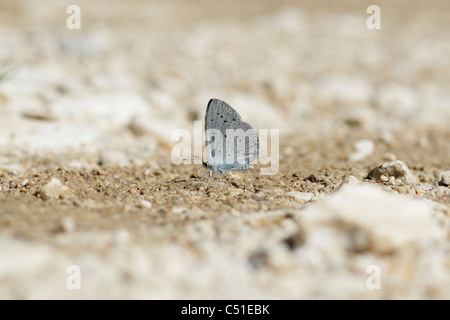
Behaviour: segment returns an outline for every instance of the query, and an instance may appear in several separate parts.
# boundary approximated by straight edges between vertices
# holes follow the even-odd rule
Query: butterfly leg
[[[238,182],[238,181],[232,173],[230,170],[230,174],[232,178],[236,181],[237,184]]]
[[[207,181],[208,185],[210,180],[211,180],[212,174],[212,170],[210,170],[209,173],[209,177]],[[208,172],[204,174],[202,178],[203,181],[205,178],[208,174]]]
[[[222,173],[226,180],[229,186],[231,186],[231,184],[226,174],[227,173]]]

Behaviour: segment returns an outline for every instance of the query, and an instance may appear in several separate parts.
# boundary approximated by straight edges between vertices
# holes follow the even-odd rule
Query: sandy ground
[[[59,1],[42,3],[2,1],[0,12],[0,299],[428,299],[450,299],[450,115],[449,4],[442,0],[427,4],[417,1],[381,2],[381,30],[367,29],[367,5],[358,1],[320,2],[292,1],[231,1],[213,5],[207,1],[132,1],[125,4],[119,1],[78,1],[81,12],[81,30],[67,30],[67,4]],[[239,182],[229,186],[219,175],[208,183],[200,178],[207,172],[200,164],[175,164],[173,160],[171,134],[181,127],[193,133],[194,121],[202,121],[208,100],[214,97],[228,101],[255,129],[277,130],[280,144],[272,143],[271,161],[279,167],[272,175],[261,174],[266,158],[262,157],[253,170],[235,173]],[[369,174],[371,170],[400,159],[405,167]]]

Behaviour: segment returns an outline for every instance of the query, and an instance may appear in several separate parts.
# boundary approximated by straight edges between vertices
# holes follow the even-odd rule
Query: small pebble
[[[398,188],[399,193],[402,194],[407,194],[409,190],[409,189],[405,187],[402,187]]]
[[[450,186],[450,171],[446,171],[441,173],[441,179],[440,183],[445,186]]]
[[[139,208],[148,209],[152,207],[152,203],[146,200],[141,200],[138,205]]]
[[[24,187],[28,184],[29,180],[28,179],[24,179],[26,180],[22,181],[21,185],[20,183],[21,187]]]
[[[71,218],[63,218],[60,223],[61,223],[61,226],[64,232],[73,232],[75,229],[75,223],[73,219]]]
[[[23,112],[22,115],[25,118],[36,120],[47,121],[54,121],[58,119],[59,118],[57,114],[53,111],[47,108],[42,108],[38,110],[31,109],[33,110],[28,110]]]
[[[396,160],[391,162],[386,162],[373,169],[369,172],[369,176],[377,180],[381,180],[381,176],[390,177],[388,182],[394,183],[395,179],[400,179],[403,183],[410,184],[417,184],[418,180],[406,165],[403,161]]]
[[[387,162],[391,162],[397,160],[396,156],[394,154],[390,153],[385,153],[382,158],[383,161]]]
[[[71,189],[66,186],[64,186],[62,182],[58,179],[56,178],[52,178],[50,182],[45,185],[40,192],[43,198],[43,199],[54,198],[64,198],[73,196]]]
[[[340,188],[353,185],[358,185],[359,183],[359,181],[354,176],[350,175],[348,176],[346,176],[343,181],[339,187]]]
[[[243,193],[242,192],[239,188],[238,190],[234,190],[230,191],[227,195],[232,196],[230,197],[235,197]]]
[[[184,207],[173,207],[171,211],[172,211],[172,213],[176,214],[180,214],[187,211],[188,210]]]
[[[350,154],[350,161],[354,161],[353,162],[362,160],[368,156],[373,153],[374,147],[374,143],[370,140],[366,139],[362,139],[355,142],[354,147],[357,150]]]
[[[312,193],[295,191],[291,191],[291,192],[286,193],[286,196],[297,201],[302,202],[306,202],[311,200],[313,195]]]
[[[148,123],[143,120],[142,118],[138,117],[134,117],[128,125],[128,128],[134,135],[138,137],[148,135],[150,132],[148,128],[149,127]]]

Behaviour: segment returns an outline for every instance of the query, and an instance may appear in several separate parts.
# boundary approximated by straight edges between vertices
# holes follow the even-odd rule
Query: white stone
[[[41,110],[37,110],[31,109],[32,110],[27,110],[22,113],[23,117],[30,119],[46,121],[52,121],[57,120],[58,116],[57,114],[56,114],[51,110],[47,108],[42,108]]]
[[[450,186],[450,171],[446,171],[441,173],[441,183],[447,186]]]
[[[296,191],[292,191],[287,193],[286,194],[287,197],[295,200],[301,202],[306,202],[311,200],[313,196],[313,194],[312,193]]]
[[[136,136],[142,136],[147,135],[151,132],[148,127],[149,127],[149,123],[145,121],[142,117],[134,117],[128,125],[128,129]]]
[[[189,210],[188,209],[184,207],[182,207],[176,206],[178,207],[173,207],[171,211],[172,211],[172,213],[176,214],[180,214],[185,212]]]
[[[315,234],[320,234],[327,230],[332,229],[337,238],[333,240],[341,246],[352,251],[365,251],[370,250],[378,252],[391,252],[402,249],[413,249],[429,245],[440,239],[444,239],[444,232],[432,217],[433,207],[425,201],[408,198],[404,196],[387,193],[375,186],[367,185],[360,186],[349,186],[338,191],[325,200],[313,204],[303,212],[302,217],[303,225],[307,234],[307,240],[315,238]]]
[[[376,119],[376,114],[374,110],[368,109],[361,109],[360,106],[355,106],[353,107],[345,108],[342,112],[342,116],[346,124],[352,127],[358,127],[367,129],[371,129],[376,128],[377,124]]]
[[[383,156],[383,161],[390,162],[397,160],[396,156],[394,154],[390,153],[385,153]]]
[[[350,161],[354,161],[353,162],[362,160],[368,156],[373,153],[374,147],[374,143],[370,140],[366,139],[362,139],[355,142],[354,147],[356,150],[352,153],[350,155]]]
[[[61,225],[62,229],[66,232],[72,232],[74,231],[76,226],[75,222],[72,218],[66,217],[61,220]]]
[[[143,208],[148,209],[152,207],[152,203],[150,201],[144,200],[142,200],[140,201],[138,206],[141,208]]]
[[[348,176],[346,176],[343,181],[339,187],[340,188],[346,187],[348,186],[352,186],[360,184],[360,182],[354,176],[350,175]]]
[[[390,178],[388,180],[394,182],[396,178],[400,179],[403,183],[410,184],[417,184],[418,180],[406,165],[403,161],[395,160],[396,161],[388,162],[384,163],[370,171],[369,176],[377,180],[384,181],[381,179],[383,175]]]
[[[56,178],[52,178],[51,181],[44,186],[41,191],[43,198],[64,198],[73,196],[73,193],[70,188],[64,185],[60,180]]]

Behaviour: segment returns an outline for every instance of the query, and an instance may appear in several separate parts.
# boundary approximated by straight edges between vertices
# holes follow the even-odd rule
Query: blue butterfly
[[[206,145],[207,161],[202,163],[204,167],[210,169],[208,182],[211,178],[213,172],[223,175],[229,184],[226,174],[229,172],[232,177],[236,180],[231,171],[253,169],[253,165],[249,164],[259,156],[259,138],[256,132],[248,123],[241,121],[241,117],[233,108],[223,101],[218,99],[211,99],[208,104],[205,117],[205,131]]]

